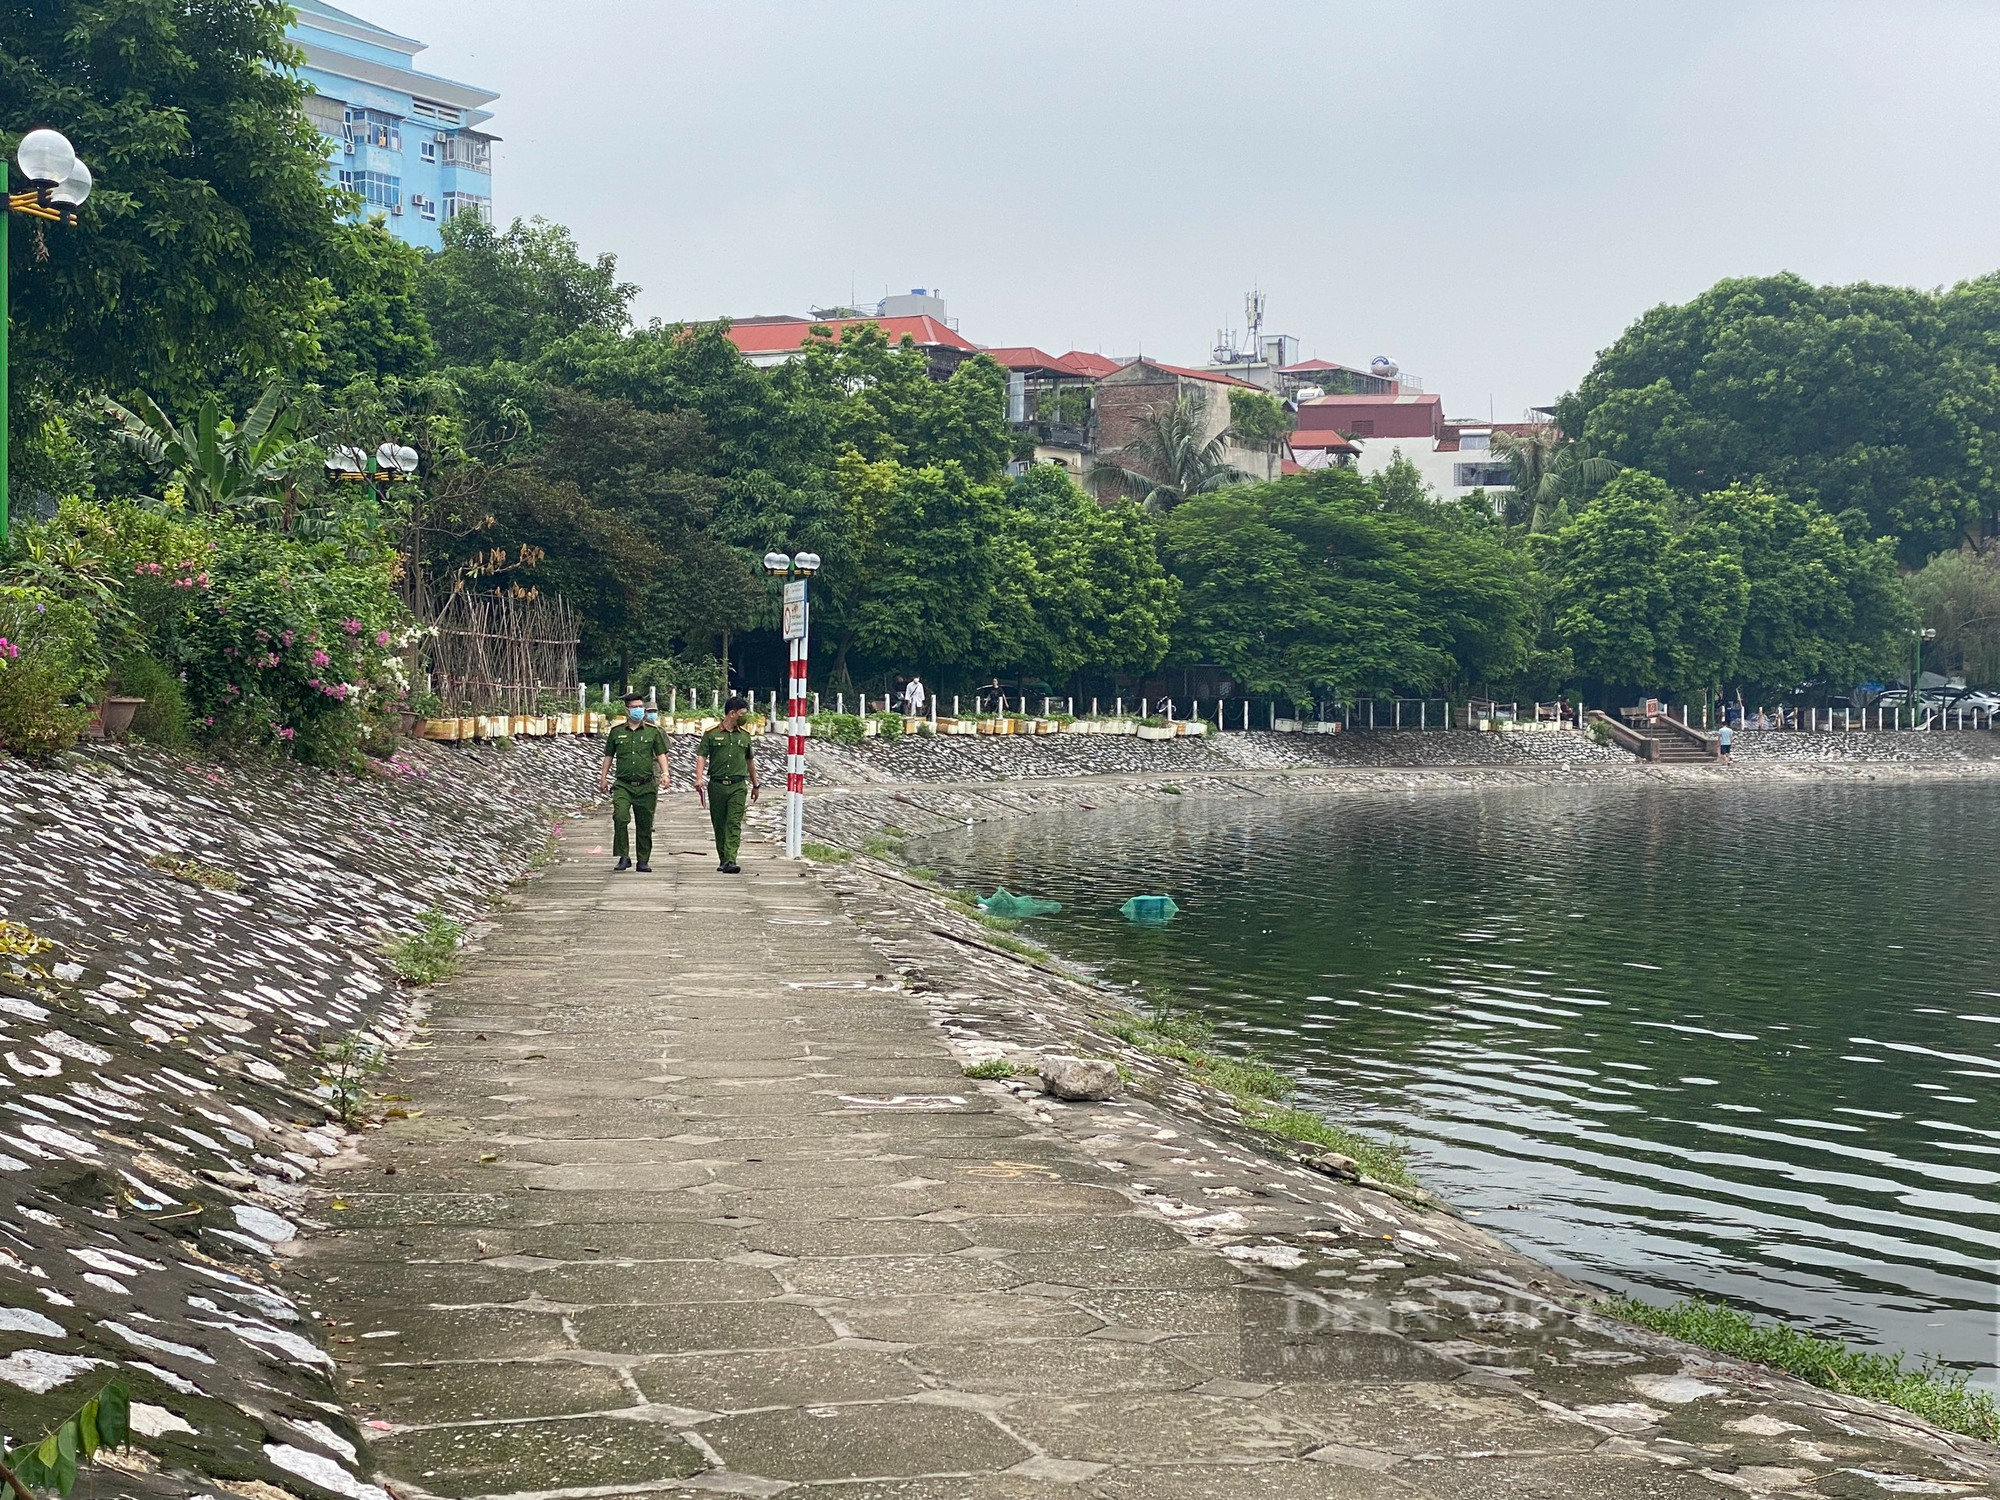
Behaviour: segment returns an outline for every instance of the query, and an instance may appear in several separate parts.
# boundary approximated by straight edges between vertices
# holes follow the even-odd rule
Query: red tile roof
[[[1084,376],[1099,377],[1113,373],[1122,366],[1119,361],[1100,354],[1073,350],[1060,357],[1058,364],[1069,371]]]
[[[1053,356],[1034,346],[986,347],[980,351],[1008,370],[1045,370],[1056,373],[1069,373],[1060,357]]]
[[[1142,357],[1122,369],[1142,366],[1181,378],[1197,380],[1262,392],[1261,388],[1241,379],[1214,371],[1170,365],[1153,359]]]
[[[1280,374],[1299,374],[1348,369],[1348,367],[1320,358],[1316,358],[1280,368]]]
[[[1357,446],[1338,432],[1328,431],[1296,431],[1288,436],[1287,443],[1292,449],[1329,449],[1359,454],[1360,450]]]
[[[732,325],[727,335],[744,354],[791,352],[802,346],[810,329],[817,327],[830,329],[836,338],[847,328],[870,323],[878,325],[893,345],[907,335],[920,347],[947,346],[974,353],[976,346],[952,329],[926,314],[916,316],[850,319],[821,322],[810,320],[760,322]]]
[[[1098,378],[1122,368],[1121,362],[1099,354],[1073,350],[1060,356],[1054,356],[1035,346],[1007,346],[988,348],[981,351],[1009,370],[1046,370],[1052,373],[1085,378]]]

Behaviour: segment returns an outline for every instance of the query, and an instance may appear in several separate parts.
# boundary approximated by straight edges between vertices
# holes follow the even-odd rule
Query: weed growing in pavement
[[[149,867],[182,882],[225,892],[236,892],[241,886],[240,877],[232,871],[203,863],[190,857],[171,853],[161,853],[147,857],[144,862]]]
[[[458,946],[463,927],[434,907],[421,914],[417,931],[388,945],[384,951],[393,969],[404,981],[417,985],[431,985],[450,978],[458,967]]]
[[[1946,1370],[1934,1357],[1915,1369],[1905,1364],[1905,1356],[1859,1351],[1841,1341],[1754,1319],[1722,1304],[1687,1299],[1662,1308],[1628,1297],[1601,1304],[1599,1310],[1621,1319],[1732,1356],[1779,1368],[1821,1388],[1887,1402],[1913,1413],[1941,1428],[1988,1440],[2000,1438],[2000,1405],[1991,1393],[1970,1389],[1967,1374]]]
[[[820,863],[836,863],[850,860],[853,856],[853,851],[819,842],[807,841],[801,844],[802,852],[808,860]]]
[[[321,1086],[328,1089],[328,1104],[342,1124],[351,1129],[361,1123],[369,1095],[369,1080],[385,1065],[386,1057],[382,1049],[366,1042],[358,1032],[321,1047],[318,1056]]]
[[[963,1076],[976,1079],[1001,1080],[1033,1074],[1036,1070],[1012,1063],[1003,1058],[992,1058],[980,1063],[968,1065],[962,1068]]]

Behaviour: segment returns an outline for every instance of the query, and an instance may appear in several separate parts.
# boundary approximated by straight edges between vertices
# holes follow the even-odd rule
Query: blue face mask
[[[642,705],[630,705],[628,709],[628,717],[635,722],[641,721],[644,717],[646,711]]]

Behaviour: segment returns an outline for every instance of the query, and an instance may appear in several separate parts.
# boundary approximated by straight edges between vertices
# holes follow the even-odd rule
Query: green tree
[[[1617,474],[1617,465],[1603,458],[1586,455],[1547,423],[1523,433],[1495,433],[1491,446],[1508,464],[1512,490],[1505,500],[1505,518],[1512,524],[1525,524],[1531,534],[1541,532],[1565,501],[1579,496],[1585,487],[1601,484]]]
[[[1366,692],[1444,689],[1517,671],[1525,656],[1526,603],[1518,565],[1495,530],[1448,506],[1423,515],[1386,511],[1365,479],[1338,468],[1201,496],[1175,509],[1161,525],[1162,551],[1180,586],[1180,609],[1170,660],[1219,663],[1251,692],[1308,697]]]
[[[1684,543],[1675,533],[1672,496],[1665,482],[1650,474],[1630,470],[1612,481],[1555,537],[1555,583],[1553,597],[1557,632],[1572,653],[1576,671],[1596,686],[1601,701],[1648,691],[1687,692],[1731,677],[1748,601],[1748,583],[1734,557],[1699,539]]]
[[[333,301],[327,269],[341,258],[335,227],[347,200],[323,183],[326,143],[305,117],[297,54],[284,37],[288,9],[264,0],[40,0],[8,6],[0,27],[0,118],[18,126],[49,121],[65,133],[96,172],[97,186],[76,232],[46,232],[33,220],[9,215],[16,389],[40,383],[70,395],[141,388],[170,403],[182,404],[233,378],[297,369],[313,358],[313,333]],[[18,136],[7,134],[0,146],[11,158]]]
[[[1227,461],[1228,429],[1210,435],[1205,394],[1190,390],[1175,401],[1146,411],[1131,441],[1114,456],[1102,459],[1093,469],[1090,480],[1102,495],[1107,488],[1130,495],[1149,511],[1166,513],[1188,500],[1246,480],[1249,476]]]
[[[1816,287],[1790,274],[1723,281],[1685,305],[1655,307],[1603,352],[1578,389],[1560,403],[1556,422],[1594,454],[1659,475],[1678,492],[1697,494],[1760,478],[1788,494],[1815,500],[1831,513],[1860,509],[1871,533],[1896,535],[1903,556],[1913,562],[1990,529],[1999,508],[2000,375],[2000,287],[1992,277],[1941,294],[1872,285]]]
[[[459,215],[441,230],[445,248],[425,261],[420,282],[420,301],[445,365],[485,365],[497,361],[530,362],[563,337],[589,331],[617,333],[626,327],[637,286],[617,280],[616,258],[606,252],[590,263],[583,258],[569,229],[539,217],[498,230],[472,215]]]
[[[334,254],[328,266],[333,296],[322,313],[315,337],[317,352],[306,365],[308,378],[335,389],[361,379],[412,378],[427,373],[436,359],[436,348],[421,302],[420,287],[424,258],[420,251],[390,236],[379,217],[363,223],[345,223],[337,226],[332,243]]]
[[[1909,579],[1909,587],[1924,626],[1936,631],[1935,660],[1939,670],[1962,673],[1972,685],[2000,685],[2000,550],[1975,551],[1969,548],[1939,556]],[[1899,646],[1899,662],[1908,647]],[[1907,675],[1906,663],[1899,675]]]
[[[1757,485],[1737,485],[1702,497],[1682,538],[1696,553],[1732,557],[1749,589],[1733,665],[1710,680],[1735,682],[1765,699],[1791,693],[1806,685],[1825,685],[1841,695],[1878,669],[1895,665],[1899,632],[1909,624],[1909,600],[1897,577],[1891,545],[1852,536],[1817,504],[1778,495]]]
[[[1230,431],[1244,445],[1267,451],[1275,450],[1294,426],[1291,415],[1277,398],[1264,393],[1231,388],[1228,393]]]
[[[1085,671],[1109,674],[1143,674],[1159,664],[1169,644],[1177,587],[1161,565],[1151,520],[1129,501],[1102,506],[1075,484],[1064,467],[1046,464],[1030,469],[1010,486],[1000,508],[999,558],[985,636],[978,648],[986,670],[1010,672],[1061,685]]]

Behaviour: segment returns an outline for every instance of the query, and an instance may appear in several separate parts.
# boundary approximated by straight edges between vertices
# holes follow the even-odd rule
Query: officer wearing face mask
[[[600,794],[608,790],[613,801],[615,870],[631,869],[629,832],[631,823],[637,822],[637,871],[649,873],[658,791],[670,785],[667,739],[657,723],[648,723],[646,699],[635,693],[625,699],[627,718],[609,731],[600,768]]]

